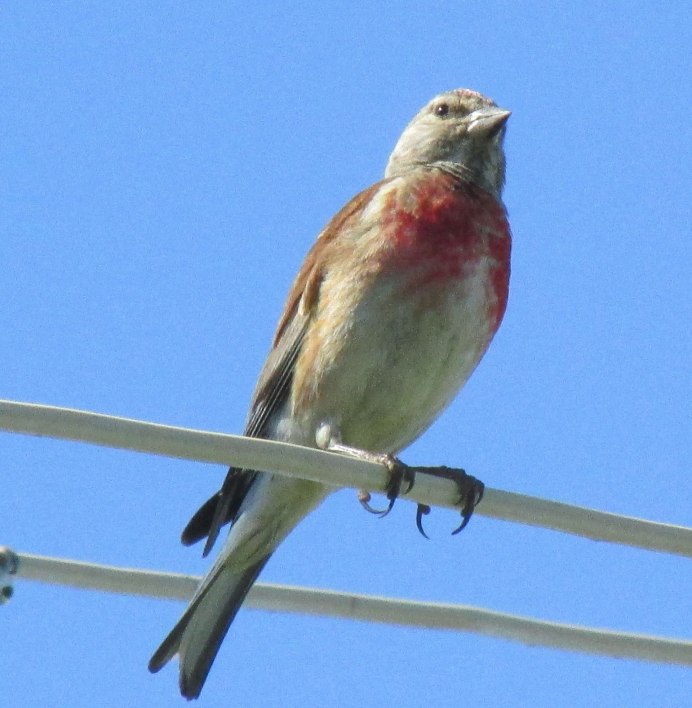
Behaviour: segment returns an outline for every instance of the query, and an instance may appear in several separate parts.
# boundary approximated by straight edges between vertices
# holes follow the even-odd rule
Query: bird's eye
[[[435,107],[434,112],[438,117],[445,117],[449,112],[449,105],[446,103],[440,103]]]

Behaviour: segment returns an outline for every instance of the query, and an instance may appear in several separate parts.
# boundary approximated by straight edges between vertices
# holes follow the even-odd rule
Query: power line
[[[336,454],[289,444],[156,424],[72,409],[0,400],[0,429],[22,433],[71,440],[184,459],[258,469],[294,477],[304,478],[335,486],[384,491],[388,474],[381,466]],[[684,556],[692,557],[692,528],[655,522],[493,489],[486,489],[485,496],[475,512],[492,518],[528,524],[599,540]],[[459,492],[454,482],[419,473],[413,490],[401,497],[432,506],[455,508]]]
[[[331,453],[282,443],[161,425],[71,409],[0,400],[0,429],[199,461],[259,469],[337,486],[384,491],[388,475],[383,467]],[[467,631],[556,648],[667,663],[692,665],[692,642],[673,639],[560,624],[466,606],[418,602],[288,586],[257,584],[248,597],[247,606],[276,611],[298,612],[410,626]],[[692,529],[632,518],[488,488],[476,512],[490,517],[534,525],[600,540],[692,557]],[[17,553],[0,548],[0,603],[10,597],[13,577],[130,594],[179,599],[189,599],[200,579],[192,576],[113,567]],[[403,496],[420,503],[455,508],[458,492],[455,482],[419,473],[413,490]]]
[[[545,647],[670,664],[692,666],[692,642],[648,635],[628,633],[551,622],[469,606],[438,603],[429,603],[284,585],[256,583],[244,603],[248,608],[343,618],[413,627],[471,632]],[[0,549],[0,567],[13,568],[16,575],[27,579],[106,591],[180,600],[186,600],[191,597],[200,579],[194,576],[121,568],[27,554],[15,554],[8,549]]]

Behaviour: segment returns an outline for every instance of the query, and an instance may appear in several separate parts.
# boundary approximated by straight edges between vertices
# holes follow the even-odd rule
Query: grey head
[[[500,198],[505,178],[505,159],[503,145],[506,122],[510,115],[509,111],[500,108],[490,99],[477,92],[467,89],[457,89],[437,95],[410,122],[399,139],[389,160],[385,174],[386,178],[397,176],[415,167],[437,165],[470,181]]]

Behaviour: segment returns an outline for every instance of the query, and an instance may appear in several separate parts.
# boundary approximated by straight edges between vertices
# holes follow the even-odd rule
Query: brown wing
[[[320,235],[308,254],[290,290],[282,316],[278,324],[272,347],[261,373],[254,393],[244,433],[247,437],[265,438],[272,416],[281,408],[290,395],[294,369],[310,322],[316,310],[325,266],[329,261],[329,249],[337,235],[359,217],[361,212],[381,183],[377,183],[357,195],[337,213]],[[228,472],[221,489],[198,510],[182,532],[182,543],[189,546],[207,536],[203,556],[208,554],[224,524],[235,520],[244,499],[257,475],[257,471],[231,467]]]

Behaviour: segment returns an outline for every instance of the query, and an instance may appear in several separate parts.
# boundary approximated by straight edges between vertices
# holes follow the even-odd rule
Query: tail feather
[[[270,556],[266,556],[259,562],[239,572],[226,564],[219,563],[205,579],[180,620],[154,653],[149,663],[149,671],[156,672],[179,653],[180,668],[179,681],[182,695],[189,699],[198,697],[222,642],[246,595]]]

